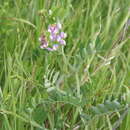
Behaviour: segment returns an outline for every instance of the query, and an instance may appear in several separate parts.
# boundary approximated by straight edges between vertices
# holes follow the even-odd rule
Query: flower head
[[[64,39],[68,36],[67,35],[65,32],[59,30],[63,29],[62,28],[61,24],[59,21],[57,24],[49,25],[48,30],[49,33],[50,31],[50,40],[52,41],[56,41],[63,45],[66,45],[66,43]]]
[[[56,23],[58,24],[53,24],[48,26],[49,38],[47,42],[45,35],[42,35],[39,39],[40,43],[41,41],[41,46],[39,46],[43,49],[45,49],[49,51],[56,51],[59,47],[61,45],[65,46],[66,44],[65,37],[66,39],[67,35],[66,33],[62,31],[62,26],[60,22]],[[52,44],[54,42],[55,43],[57,44],[53,44],[52,47],[49,47],[49,45],[48,41],[50,41]]]

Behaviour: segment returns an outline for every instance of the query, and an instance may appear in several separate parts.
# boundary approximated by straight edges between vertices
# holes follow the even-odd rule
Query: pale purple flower
[[[53,31],[54,34],[57,34],[59,31],[57,27],[55,27],[55,29]]]
[[[54,30],[54,26],[50,25],[48,27],[48,32],[50,32],[50,33]]]
[[[49,25],[48,30],[48,32],[55,34],[57,34],[59,32],[59,28],[54,24],[55,25]]]
[[[60,35],[60,37],[64,39],[65,38],[67,37],[67,34],[63,32],[61,32]]]
[[[66,45],[66,41],[62,39],[59,41],[61,45]]]
[[[45,35],[42,35],[39,39],[40,43],[41,41],[41,46],[39,46],[43,49],[45,49],[49,51],[56,51],[59,47],[61,45],[66,45],[66,43],[65,39],[67,36],[67,34],[66,33],[62,31],[62,26],[60,22],[56,23],[58,24],[49,25],[48,28],[48,32],[50,32],[49,35],[49,37],[52,43],[58,42],[56,43],[58,44],[53,44],[52,47],[50,47],[47,40],[46,39]]]
[[[46,47],[48,48],[44,48],[49,51],[56,51],[58,49],[59,45],[58,44],[54,44],[53,47],[54,48]]]
[[[58,29],[61,29],[61,24],[59,23],[55,25],[50,26],[52,25],[49,25],[48,30],[50,33],[50,37],[51,41],[55,41],[62,43],[60,44],[64,44],[66,43],[62,40],[67,37],[67,34],[63,32],[60,32],[60,34]],[[60,41],[61,41],[62,42],[60,42]]]
[[[58,44],[54,44],[53,46],[53,50],[57,50],[59,46]]]
[[[57,35],[55,34],[51,34],[50,37],[51,41],[56,41],[57,37]]]
[[[58,41],[62,40],[61,36],[59,35],[57,35],[57,41],[60,42]]]

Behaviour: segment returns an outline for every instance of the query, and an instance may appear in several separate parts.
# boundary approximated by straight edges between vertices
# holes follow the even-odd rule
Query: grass
[[[130,28],[128,22],[127,22],[130,17],[129,7],[130,3],[129,0],[64,0],[58,0],[54,1],[48,0],[1,0],[0,3],[0,82],[0,129],[3,130],[117,130],[130,130],[130,113],[129,109],[130,105],[130,53],[129,54],[130,46]],[[48,25],[53,23],[57,20],[61,20],[64,30],[68,36],[66,40],[67,45],[55,52],[49,52],[39,48],[40,44],[38,40],[42,32],[46,31]],[[52,10],[52,15],[49,15],[49,10]]]

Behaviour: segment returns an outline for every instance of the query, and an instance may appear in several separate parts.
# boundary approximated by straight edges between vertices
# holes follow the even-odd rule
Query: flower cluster
[[[39,46],[43,49],[45,49],[49,51],[56,51],[59,47],[61,45],[65,46],[66,44],[65,37],[66,39],[67,35],[65,32],[61,31],[62,29],[62,27],[60,23],[56,23],[58,24],[49,25],[48,28],[49,35],[49,39],[47,42],[45,35],[42,35],[39,39],[41,43],[41,46]],[[52,47],[49,47],[49,45],[48,41],[52,42],[53,43]]]

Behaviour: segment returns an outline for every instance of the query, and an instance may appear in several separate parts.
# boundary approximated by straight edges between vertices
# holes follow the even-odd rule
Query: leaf
[[[115,110],[121,107],[120,103],[116,101],[111,101],[113,102],[107,101],[106,100],[105,105],[109,110]]]
[[[43,125],[43,124],[47,117],[47,113],[44,108],[44,106],[40,104],[41,105],[39,105],[34,109],[33,114],[33,118],[38,124]]]
[[[94,115],[103,114],[107,114],[113,112],[118,111],[123,107],[120,103],[115,100],[113,101],[107,101],[109,100],[105,101],[105,103],[103,104],[99,104],[96,106],[92,106],[91,109]]]
[[[86,120],[89,121],[87,120],[91,120],[92,116],[84,113],[83,112],[80,116]]]
[[[103,104],[99,104],[98,107],[99,110],[103,113],[107,112],[106,113],[108,112],[108,108]]]
[[[59,72],[56,72],[54,76],[53,77],[52,84],[56,83],[57,79],[58,81]]]
[[[101,114],[101,111],[97,108],[99,107],[96,107],[92,106],[92,110],[94,113],[95,114]]]

